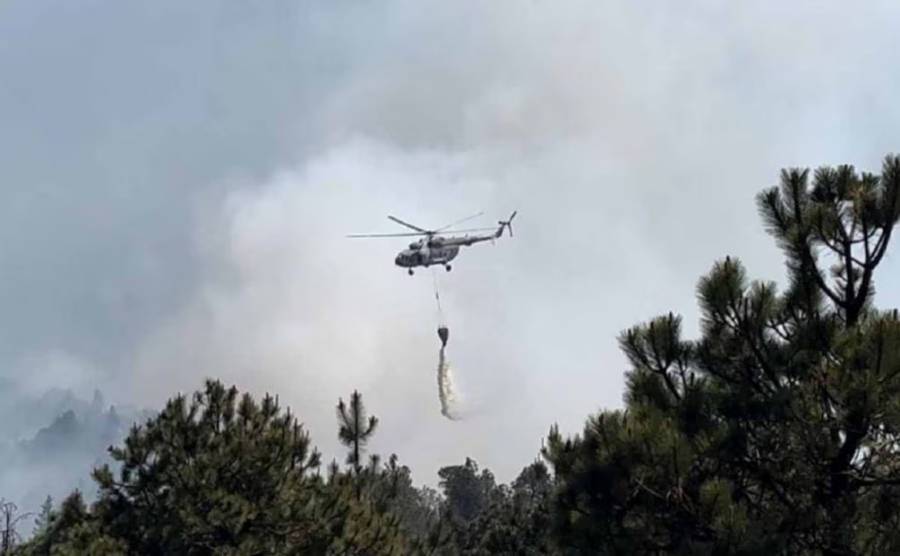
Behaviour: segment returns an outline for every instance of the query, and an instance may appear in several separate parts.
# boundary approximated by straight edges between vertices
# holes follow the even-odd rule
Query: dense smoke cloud
[[[326,452],[337,450],[332,405],[356,387],[383,424],[372,448],[397,454],[429,482],[438,466],[471,456],[506,479],[532,458],[552,421],[575,431],[589,411],[620,404],[623,365],[614,337],[622,328],[666,310],[694,315],[693,285],[715,258],[730,254],[744,258],[753,276],[781,279],[780,256],[761,230],[752,199],[785,166],[851,162],[875,171],[882,155],[897,148],[896,76],[889,70],[900,14],[894,3],[758,3],[737,7],[720,3],[464,2],[432,5],[400,0],[371,4],[273,2],[243,5],[206,1],[129,6],[107,1],[40,3],[13,0],[0,7],[0,66],[6,83],[0,89],[0,234],[0,374],[8,390],[39,397],[50,386],[73,388],[84,398],[98,386],[114,400],[155,408],[176,391],[195,390],[208,375],[256,392],[275,391],[300,414]],[[441,287],[460,375],[479,412],[461,423],[443,419],[434,406],[434,317],[429,276],[408,277],[390,264],[400,242],[346,240],[345,233],[393,231],[386,213],[432,227],[483,209],[489,224],[519,208],[515,238],[464,251]],[[27,439],[52,417],[37,413],[6,434]],[[879,303],[900,306],[897,286],[881,283]],[[884,274],[898,270],[895,255]]]

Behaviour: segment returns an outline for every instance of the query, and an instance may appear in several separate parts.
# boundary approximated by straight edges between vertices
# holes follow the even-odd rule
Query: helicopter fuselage
[[[426,267],[433,265],[446,265],[451,261],[456,258],[459,252],[459,245],[428,245],[424,243],[420,245],[414,244],[409,248],[402,251],[395,257],[395,265],[405,268]]]

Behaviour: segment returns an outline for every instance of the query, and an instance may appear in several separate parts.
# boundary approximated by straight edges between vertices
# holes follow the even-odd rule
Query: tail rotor
[[[510,237],[514,236],[512,227],[511,223],[515,217],[518,211],[514,211],[507,220],[498,221],[498,223],[501,227],[501,232],[504,227],[509,230]]]

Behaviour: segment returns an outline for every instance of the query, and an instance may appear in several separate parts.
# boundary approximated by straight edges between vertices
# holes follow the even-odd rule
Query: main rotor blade
[[[404,226],[422,233],[427,233],[427,231],[417,226],[408,223],[403,221],[398,218],[389,215],[388,218],[393,221]]]
[[[452,227],[468,221],[483,215],[484,213],[483,211],[476,214],[467,217],[437,229],[438,232],[446,230]]]
[[[345,237],[352,238],[375,238],[398,237],[420,236],[428,234],[419,232],[412,232],[408,233],[381,234],[352,234]]]
[[[455,230],[444,230],[442,234],[448,234],[461,233],[472,232],[495,231],[497,227],[486,227],[482,228],[475,228]]]

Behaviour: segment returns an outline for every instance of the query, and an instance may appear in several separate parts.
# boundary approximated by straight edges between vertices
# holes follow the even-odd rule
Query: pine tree
[[[478,464],[470,458],[466,458],[464,465],[449,466],[441,468],[438,473],[440,480],[439,484],[444,493],[447,515],[453,520],[465,523],[473,520],[488,507],[497,487],[493,474],[489,470],[485,469],[480,472]]]
[[[605,411],[589,419],[581,436],[565,439],[552,428],[546,452],[558,478],[556,535],[563,548],[576,552],[707,553],[879,554],[900,552],[900,325],[894,312],[880,312],[872,306],[875,271],[884,256],[900,213],[900,157],[886,157],[881,175],[859,174],[851,167],[821,168],[811,176],[807,170],[782,171],[780,186],[762,192],[757,199],[764,221],[786,255],[789,285],[781,295],[771,283],[749,282],[741,262],[727,256],[698,284],[702,336],[694,342],[682,338],[680,317],[669,314],[623,332],[619,341],[633,368],[627,373],[626,411]]]
[[[215,381],[210,381],[190,399],[176,395],[159,415],[138,426],[134,426],[122,446],[110,448],[117,470],[104,465],[93,473],[99,489],[97,501],[88,509],[78,491],[66,498],[48,527],[23,548],[22,555],[83,554],[360,554],[392,556],[410,553],[410,543],[396,517],[380,509],[368,496],[359,496],[356,486],[362,478],[356,474],[344,475],[337,468],[324,480],[319,472],[319,456],[302,426],[289,411],[282,410],[276,399],[268,395],[257,401]]]
[[[510,554],[533,555],[556,554],[551,538],[550,499],[553,484],[546,466],[542,461],[537,461],[523,469],[510,486],[501,485],[492,492],[489,504],[467,528],[465,554]]]
[[[350,449],[346,461],[352,468],[356,475],[360,475],[362,468],[362,456],[367,442],[374,433],[379,421],[375,416],[367,417],[361,394],[356,391],[351,394],[349,406],[340,398],[337,407],[337,412],[339,423],[339,440]]]
[[[427,487],[415,488],[409,467],[399,464],[397,456],[392,454],[385,465],[373,476],[369,490],[373,501],[380,511],[396,516],[405,532],[412,537],[422,539],[426,538],[431,530],[437,523],[439,516],[439,501],[437,493]]]
[[[22,556],[71,556],[86,555],[123,556],[128,553],[127,546],[123,540],[114,538],[107,534],[100,519],[89,512],[80,492],[76,490],[64,499],[58,512],[53,510],[48,498],[43,507],[43,513],[48,513],[51,517],[48,523],[26,544],[16,553]]]
[[[46,531],[51,526],[53,518],[53,502],[52,497],[48,495],[45,499],[41,506],[41,510],[35,519],[34,535],[38,535]]]
[[[556,554],[551,541],[551,509],[553,482],[546,465],[540,460],[524,468],[511,485],[496,484],[493,474],[487,469],[480,470],[474,461],[468,458],[463,465],[445,467],[438,471],[444,493],[441,522],[432,527],[431,539],[435,539],[436,554],[488,555],[493,554],[510,554],[533,555]]]
[[[338,435],[341,442],[349,448],[346,462],[350,467],[345,474],[334,460],[329,468],[328,479],[329,498],[336,502],[335,510],[330,515],[331,532],[336,540],[333,547],[338,553],[369,554],[405,554],[410,552],[416,543],[416,533],[405,520],[401,501],[402,473],[395,454],[389,458],[387,466],[382,467],[379,454],[370,454],[367,466],[362,464],[366,444],[374,434],[379,420],[374,416],[368,416],[360,393],[354,390],[347,405],[341,398],[337,406]]]
[[[329,542],[313,509],[320,489],[311,471],[318,466],[319,458],[302,426],[269,395],[260,403],[216,381],[208,381],[205,390],[194,395],[190,402],[180,395],[169,401],[161,413],[141,426],[134,425],[123,446],[109,449],[118,471],[104,465],[93,473],[99,488],[97,503],[89,511],[77,493],[65,501],[53,526],[32,545],[80,553],[100,546],[121,548],[131,553],[203,553],[214,549],[244,552],[279,550],[287,546],[314,546]]]

